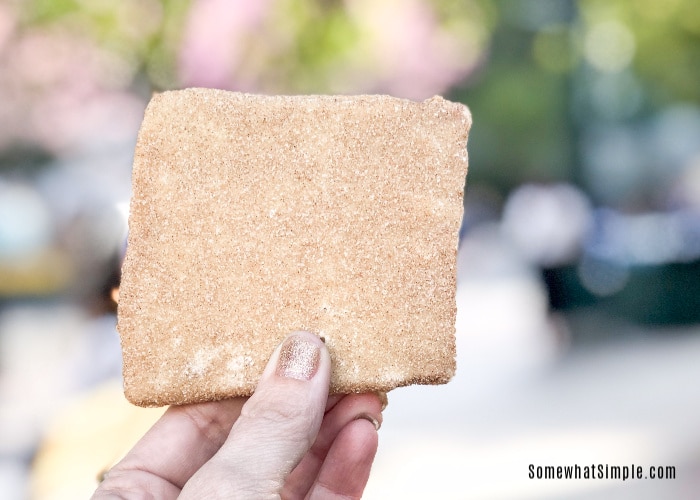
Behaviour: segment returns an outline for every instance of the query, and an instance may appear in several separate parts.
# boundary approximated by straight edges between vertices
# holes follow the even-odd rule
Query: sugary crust
[[[143,406],[189,403],[251,394],[272,350],[290,331],[305,329],[323,336],[333,359],[331,392],[386,391],[409,384],[447,383],[455,371],[456,255],[467,161],[466,144],[471,118],[466,107],[436,97],[420,103],[384,96],[260,96],[205,89],[190,89],[155,95],[146,111],[135,153],[129,241],[121,282],[118,324],[123,349],[125,394],[132,403]]]

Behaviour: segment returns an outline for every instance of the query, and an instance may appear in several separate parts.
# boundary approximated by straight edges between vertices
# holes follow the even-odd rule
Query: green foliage
[[[79,11],[80,7],[76,0],[34,0],[25,2],[24,11],[24,20],[27,25],[37,25],[55,21],[65,16]]]
[[[516,66],[503,64],[491,66],[477,86],[460,92],[457,97],[470,105],[475,121],[470,138],[471,181],[485,181],[496,185],[505,192],[520,183],[528,180],[551,181],[571,178],[571,149],[567,119],[567,82],[560,77],[530,65],[522,64]]]
[[[580,0],[581,17],[589,24],[611,19],[620,22],[628,28],[634,36],[635,50],[633,65],[640,78],[644,79],[651,92],[651,96],[659,106],[678,100],[700,102],[700,20],[700,11],[696,0],[614,0],[610,1],[592,0]]]
[[[281,77],[288,79],[293,87],[299,89],[322,89],[327,87],[327,80],[342,68],[343,63],[350,55],[350,51],[359,38],[359,29],[353,23],[342,3],[337,1],[322,2],[310,2],[302,0],[286,0],[279,5],[282,15],[293,31],[294,37],[291,41],[291,48],[284,52],[285,57],[279,62],[288,75]]]

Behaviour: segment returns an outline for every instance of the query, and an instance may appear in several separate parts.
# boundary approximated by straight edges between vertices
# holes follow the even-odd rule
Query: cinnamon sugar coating
[[[250,395],[273,349],[293,330],[309,330],[323,337],[333,360],[331,392],[388,391],[401,385],[446,383],[455,371],[456,256],[467,162],[466,142],[471,120],[467,107],[436,97],[420,103],[384,96],[261,96],[206,89],[189,89],[156,95],[148,106],[138,139],[134,162],[129,241],[123,269],[118,318],[123,353],[125,394],[131,402],[144,406],[187,403]]]

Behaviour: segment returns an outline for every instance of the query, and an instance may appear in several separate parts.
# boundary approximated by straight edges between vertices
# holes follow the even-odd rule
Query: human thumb
[[[266,367],[254,393],[245,404],[224,445],[187,483],[183,489],[180,498],[278,498],[285,479],[306,453],[316,439],[324,414],[329,388],[331,360],[324,343],[316,336],[308,332],[295,332],[286,338],[275,351]]]

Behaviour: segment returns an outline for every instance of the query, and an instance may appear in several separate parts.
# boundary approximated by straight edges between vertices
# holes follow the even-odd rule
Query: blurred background
[[[119,340],[115,328],[116,294],[125,240],[133,149],[145,106],[153,91],[198,86],[264,93],[384,93],[416,100],[438,94],[469,105],[475,121],[469,140],[470,163],[458,265],[458,375],[448,386],[403,388],[390,394],[378,455],[365,498],[519,499],[524,498],[696,498],[700,487],[700,35],[700,11],[695,0],[263,0],[0,0],[0,498],[70,499],[90,496],[100,472],[114,463],[162,410],[133,409],[121,397]],[[674,480],[529,480],[529,466],[588,464],[676,466]]]

